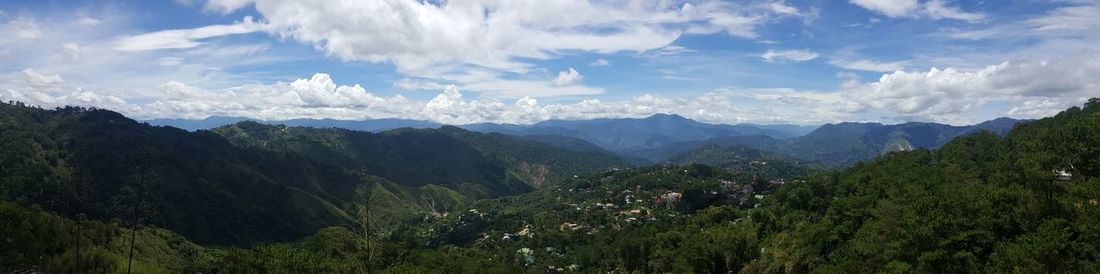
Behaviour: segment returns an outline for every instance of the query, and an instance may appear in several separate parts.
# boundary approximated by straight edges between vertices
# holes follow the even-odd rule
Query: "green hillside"
[[[68,136],[82,126],[108,127],[112,141],[127,138],[122,132],[143,132],[156,138],[179,137],[175,142],[147,141],[146,160],[198,164],[153,153],[175,147],[180,155],[206,155],[171,129],[146,127],[107,112],[74,109],[50,111],[14,107],[3,112],[3,145],[20,152],[3,156],[4,203],[0,203],[0,229],[19,232],[1,235],[0,271],[44,270],[62,273],[76,264],[103,274],[120,271],[132,218],[103,209],[67,207],[61,202],[122,200],[103,208],[140,213],[137,264],[148,272],[313,273],[819,273],[1093,273],[1100,271],[1100,139],[1100,99],[1090,99],[1083,108],[1075,107],[1051,117],[1016,126],[1003,137],[993,133],[976,133],[954,139],[939,149],[891,152],[845,169],[823,172],[782,160],[750,160],[751,156],[717,165],[675,165],[609,169],[573,175],[567,171],[589,160],[556,164],[558,151],[502,135],[487,135],[455,129],[391,131],[374,137],[346,138],[351,132],[261,126],[258,131],[246,123],[219,129],[218,135],[197,132],[208,144],[235,154],[218,158],[205,169],[219,172],[250,171],[257,177],[280,175],[296,180],[253,179],[249,185],[200,172],[196,178],[218,185],[221,192],[195,186],[176,196],[213,195],[225,214],[261,214],[246,221],[279,227],[279,223],[310,224],[311,231],[291,240],[231,248],[195,245],[206,231],[156,224],[155,218],[204,221],[219,220],[180,213],[146,213],[171,209],[187,212],[189,204],[150,204],[155,210],[145,211],[141,197],[173,198],[159,193],[164,185],[148,183],[149,195],[128,196],[108,181],[70,180],[109,170],[143,150],[115,148],[116,154],[97,153]],[[534,163],[556,168],[561,180],[521,194],[479,199],[462,193],[461,184],[416,184],[394,174],[369,175],[371,164],[352,139],[401,144],[415,155],[419,140],[466,146],[415,159],[428,166],[458,159],[488,163],[520,181],[515,163]],[[221,228],[238,237],[284,236],[250,226]],[[145,163],[148,178],[173,178],[165,163]],[[354,179],[352,186],[335,185],[338,180],[312,180],[329,171]],[[424,168],[427,177],[449,178],[445,168]],[[310,218],[330,215],[342,222],[332,227]],[[254,208],[235,206],[257,197],[268,206]],[[98,155],[96,163],[78,162],[76,155]],[[293,167],[280,165],[281,159],[295,160]],[[263,157],[264,161],[244,162],[246,157]],[[71,221],[82,216],[83,212],[94,220]],[[110,141],[93,142],[109,148]],[[475,171],[460,176],[483,176]]]

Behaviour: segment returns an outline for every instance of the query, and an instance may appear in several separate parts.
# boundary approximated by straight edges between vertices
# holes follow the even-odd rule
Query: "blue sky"
[[[844,121],[974,123],[1002,116],[1036,119],[1100,95],[1100,30],[1100,0],[1019,1],[883,0],[818,1],[501,1],[497,0],[437,1],[391,0],[369,1],[215,0],[140,1],[47,1],[0,2],[0,99],[21,101],[43,106],[80,105],[108,108],[136,118],[202,118],[213,115],[269,119],[312,118],[359,119],[386,118],[422,119],[457,124],[480,122],[530,123],[551,119],[585,119],[609,117],[640,117],[669,112],[713,123],[815,124]]]

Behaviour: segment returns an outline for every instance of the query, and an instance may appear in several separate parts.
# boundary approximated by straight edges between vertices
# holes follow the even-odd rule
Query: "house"
[[[1055,176],[1058,180],[1065,181],[1071,181],[1073,176],[1072,175],[1068,170],[1064,169],[1060,170],[1054,170],[1053,172]]]
[[[683,196],[683,193],[673,192],[668,192],[658,196],[655,201],[655,204],[664,204],[670,208],[674,205],[680,202]]]
[[[516,236],[520,236],[533,237],[533,233],[530,229],[530,227],[525,227],[524,229],[520,231],[515,234]]]

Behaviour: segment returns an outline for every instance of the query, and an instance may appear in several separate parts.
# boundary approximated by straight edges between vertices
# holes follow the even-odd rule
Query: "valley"
[[[4,235],[5,271],[84,269],[121,270],[128,240],[136,238],[134,258],[142,272],[281,272],[354,273],[373,269],[389,273],[462,272],[803,272],[813,269],[833,269],[841,272],[880,267],[931,272],[963,272],[1029,265],[1042,269],[1092,269],[1098,252],[1083,244],[1094,239],[1097,156],[1091,145],[1100,142],[1100,101],[1093,99],[1083,108],[1071,108],[1054,117],[1021,123],[1003,120],[972,126],[848,124],[826,125],[803,136],[781,139],[763,136],[730,136],[652,146],[671,156],[657,165],[642,165],[576,136],[484,133],[448,126],[431,129],[400,128],[376,133],[333,128],[294,127],[245,121],[193,132],[139,123],[111,111],[79,108],[46,109],[0,104],[0,144],[4,149],[0,212],[6,216],[0,227],[25,233]],[[1048,247],[1066,252],[1064,257],[1043,259],[1026,255]],[[824,162],[831,152],[855,157]],[[801,154],[802,147],[816,147],[825,151]]]

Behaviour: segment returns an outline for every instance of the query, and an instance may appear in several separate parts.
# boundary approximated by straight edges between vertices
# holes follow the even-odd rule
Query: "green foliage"
[[[447,212],[465,203],[471,197],[492,197],[528,192],[536,185],[546,185],[567,175],[622,163],[617,158],[599,153],[579,153],[500,135],[486,135],[454,129],[438,130],[399,130],[380,134],[342,130],[291,128],[244,122],[210,131],[188,132],[166,127],[153,127],[137,123],[111,111],[73,107],[47,110],[0,103],[0,170],[0,200],[36,205],[69,217],[84,214],[95,220],[119,219],[165,227],[202,244],[243,245],[299,239],[327,226],[360,223],[355,216],[362,206],[378,207],[369,218],[386,230],[400,229],[401,224],[433,211]],[[377,198],[377,204],[368,201],[367,197]]]
[[[1100,142],[1100,104],[1080,109],[1074,108],[1053,117],[1018,126],[1003,140],[992,134],[976,134],[957,139],[937,151],[922,150],[888,154],[871,163],[857,165],[847,170],[813,177],[806,182],[786,186],[766,201],[760,210],[777,219],[765,233],[771,234],[765,241],[765,252],[747,267],[753,272],[896,272],[949,273],[974,272],[1055,273],[1095,271],[1099,243],[1091,230],[1096,220],[1088,213],[1096,211],[1100,192],[1096,192],[1095,150],[1081,144]]]
[[[75,221],[35,209],[0,201],[0,230],[8,232],[0,235],[0,273],[44,271],[50,273],[125,273],[128,266],[132,230],[121,227],[117,224],[94,221]],[[140,228],[136,234],[132,273],[168,273],[205,272],[212,267],[213,258],[217,256],[216,251],[198,246],[171,232],[162,229]]]
[[[416,187],[432,184],[443,186],[475,198],[485,198],[524,193],[548,183],[557,181],[568,175],[626,165],[620,159],[605,152],[576,152],[501,134],[485,134],[466,131],[452,126],[439,129],[400,129],[379,133],[364,132],[335,129],[319,129],[264,125],[253,122],[242,122],[237,124],[217,128],[212,131],[240,146],[290,153],[315,161],[341,167],[349,171],[374,175],[405,186]]]
[[[164,229],[139,228],[134,263],[141,273],[213,272],[222,273],[735,273],[1092,273],[1100,270],[1100,125],[1100,100],[1094,98],[1083,108],[1072,108],[1053,117],[1019,125],[1003,138],[994,133],[975,133],[947,143],[940,149],[890,152],[843,170],[809,173],[810,169],[782,160],[733,159],[718,166],[695,165],[616,169],[578,175],[588,160],[569,162],[565,157],[573,154],[495,135],[476,134],[456,129],[392,131],[375,136],[341,131],[309,130],[240,124],[218,129],[220,135],[198,133],[237,156],[220,155],[219,166],[232,164],[247,172],[236,173],[204,164],[202,168],[239,175],[250,183],[197,176],[205,184],[217,184],[223,193],[192,186],[195,195],[257,203],[212,211],[230,214],[259,214],[255,225],[278,221],[320,218],[333,211],[342,225],[315,227],[325,222],[308,222],[311,235],[295,241],[216,250],[199,247]],[[81,212],[66,203],[107,200],[113,211],[130,212],[144,195],[132,172],[113,174],[141,156],[121,153],[113,158],[67,133],[83,125],[66,119],[91,119],[97,128],[108,128],[112,140],[125,138],[125,120],[90,116],[85,110],[52,113],[16,108],[0,113],[1,129],[0,136],[16,153],[0,155],[3,198],[17,203],[0,202],[0,231],[14,231],[0,236],[0,271],[69,272],[79,268],[103,272],[121,271],[130,231],[117,224],[83,220],[77,222],[21,204],[40,204],[51,210]],[[469,186],[481,180],[496,180],[479,186],[532,185],[532,173],[561,180],[516,196]],[[151,196],[171,200],[163,183],[183,172],[151,164]],[[393,158],[397,163],[362,159],[376,154],[397,153],[389,145],[411,154]],[[466,178],[433,184],[416,184],[390,178]],[[452,145],[436,155],[412,147],[436,142]],[[163,212],[148,215],[207,223],[205,218]],[[472,161],[462,168],[493,167],[485,170],[451,170],[444,161]],[[178,157],[157,156],[157,161],[195,165]],[[91,143],[120,151],[121,142],[100,141]],[[257,229],[246,226],[233,234],[251,238]],[[424,165],[421,174],[407,174],[406,165]],[[175,202],[158,209],[190,210]],[[557,171],[543,173],[529,167],[540,165]],[[372,173],[371,169],[392,167],[391,173]],[[170,150],[175,146],[164,144],[147,151]],[[243,156],[270,157],[271,161],[249,160]],[[10,121],[41,121],[27,127]],[[97,162],[82,160],[87,154],[99,157]],[[293,211],[276,206],[291,201]],[[156,137],[155,129],[137,130]],[[104,211],[99,216],[127,216]],[[328,170],[342,175],[320,176]]]

